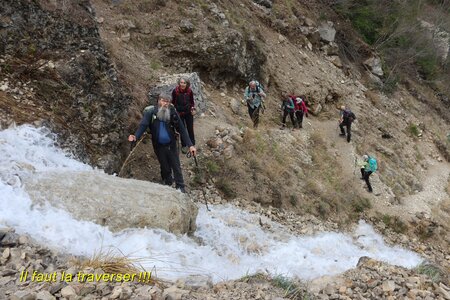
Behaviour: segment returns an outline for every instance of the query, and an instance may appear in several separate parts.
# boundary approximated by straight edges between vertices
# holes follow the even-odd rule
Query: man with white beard
[[[160,164],[162,181],[167,185],[171,186],[174,180],[177,188],[185,194],[185,187],[176,143],[177,139],[176,133],[179,133],[183,142],[188,148],[192,156],[196,156],[196,150],[191,141],[184,125],[175,109],[171,103],[171,96],[166,94],[160,94],[158,102],[158,107],[144,113],[144,115],[135,134],[128,137],[128,141],[133,142],[140,138],[147,128],[150,128],[152,139],[153,148]]]

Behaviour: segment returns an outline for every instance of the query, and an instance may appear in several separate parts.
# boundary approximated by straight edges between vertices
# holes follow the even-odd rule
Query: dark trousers
[[[186,128],[190,139],[193,145],[195,145],[194,129],[193,125],[194,121],[194,118],[192,114],[190,113],[185,113],[187,114],[180,115],[180,118],[183,122]],[[181,143],[182,147],[185,147],[186,145],[182,139]]]
[[[172,185],[175,178],[176,188],[184,188],[184,182],[180,162],[176,145],[172,145],[157,145],[154,149],[159,162],[161,171],[161,175],[163,182],[167,185]],[[173,176],[171,175],[173,171]]]
[[[252,119],[254,128],[257,128],[259,123],[259,116],[260,106],[253,108],[249,105],[247,103],[248,108],[248,112],[251,119]]]
[[[299,127],[300,128],[302,128],[302,124],[304,113],[302,110],[298,110],[295,112],[295,116],[296,116]]]
[[[293,124],[293,128],[297,127],[296,126],[294,115],[294,112],[292,111],[288,111],[284,110],[283,113],[283,120],[282,118],[283,127],[286,123],[286,122],[287,115],[289,115],[292,123]]]
[[[371,184],[369,180],[369,178],[372,173],[372,171],[367,171],[363,168],[359,169],[361,170],[361,175],[363,179],[364,179],[367,185],[369,193],[370,192],[374,191],[372,189],[372,188]]]
[[[351,122],[343,122],[339,124],[340,130],[341,130],[341,134],[344,135],[346,134],[344,129],[344,125],[346,127],[347,131],[347,141],[350,142],[351,138]]]

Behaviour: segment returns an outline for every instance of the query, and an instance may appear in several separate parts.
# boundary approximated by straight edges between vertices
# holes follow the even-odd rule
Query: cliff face
[[[122,156],[120,152],[122,141],[124,113],[130,100],[119,80],[98,33],[92,10],[88,1],[72,1],[69,7],[64,7],[65,1],[52,3],[33,1],[2,1],[0,8],[1,17],[0,36],[2,41],[0,47],[0,61],[2,86],[0,108],[2,112],[2,127],[13,121],[19,124],[34,122],[44,123],[60,134],[60,140],[63,147],[68,147],[83,160],[101,167],[110,172],[117,169]]]

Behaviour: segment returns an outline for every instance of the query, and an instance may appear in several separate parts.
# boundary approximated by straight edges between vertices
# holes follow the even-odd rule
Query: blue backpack
[[[368,162],[369,169],[371,172],[375,172],[376,171],[378,167],[377,166],[377,160],[373,157],[369,157]]]

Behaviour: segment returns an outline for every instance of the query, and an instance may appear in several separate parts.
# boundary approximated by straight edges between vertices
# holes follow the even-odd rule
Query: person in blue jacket
[[[185,194],[185,186],[181,169],[180,161],[176,143],[177,139],[177,134],[180,134],[182,140],[188,148],[192,156],[196,156],[196,150],[191,141],[184,125],[175,109],[171,103],[171,96],[166,94],[160,94],[158,102],[158,106],[145,112],[143,117],[135,134],[128,137],[129,142],[133,142],[139,139],[148,127],[150,129],[152,142],[153,147],[161,168],[161,176],[164,184],[171,185],[175,180],[176,188]]]

